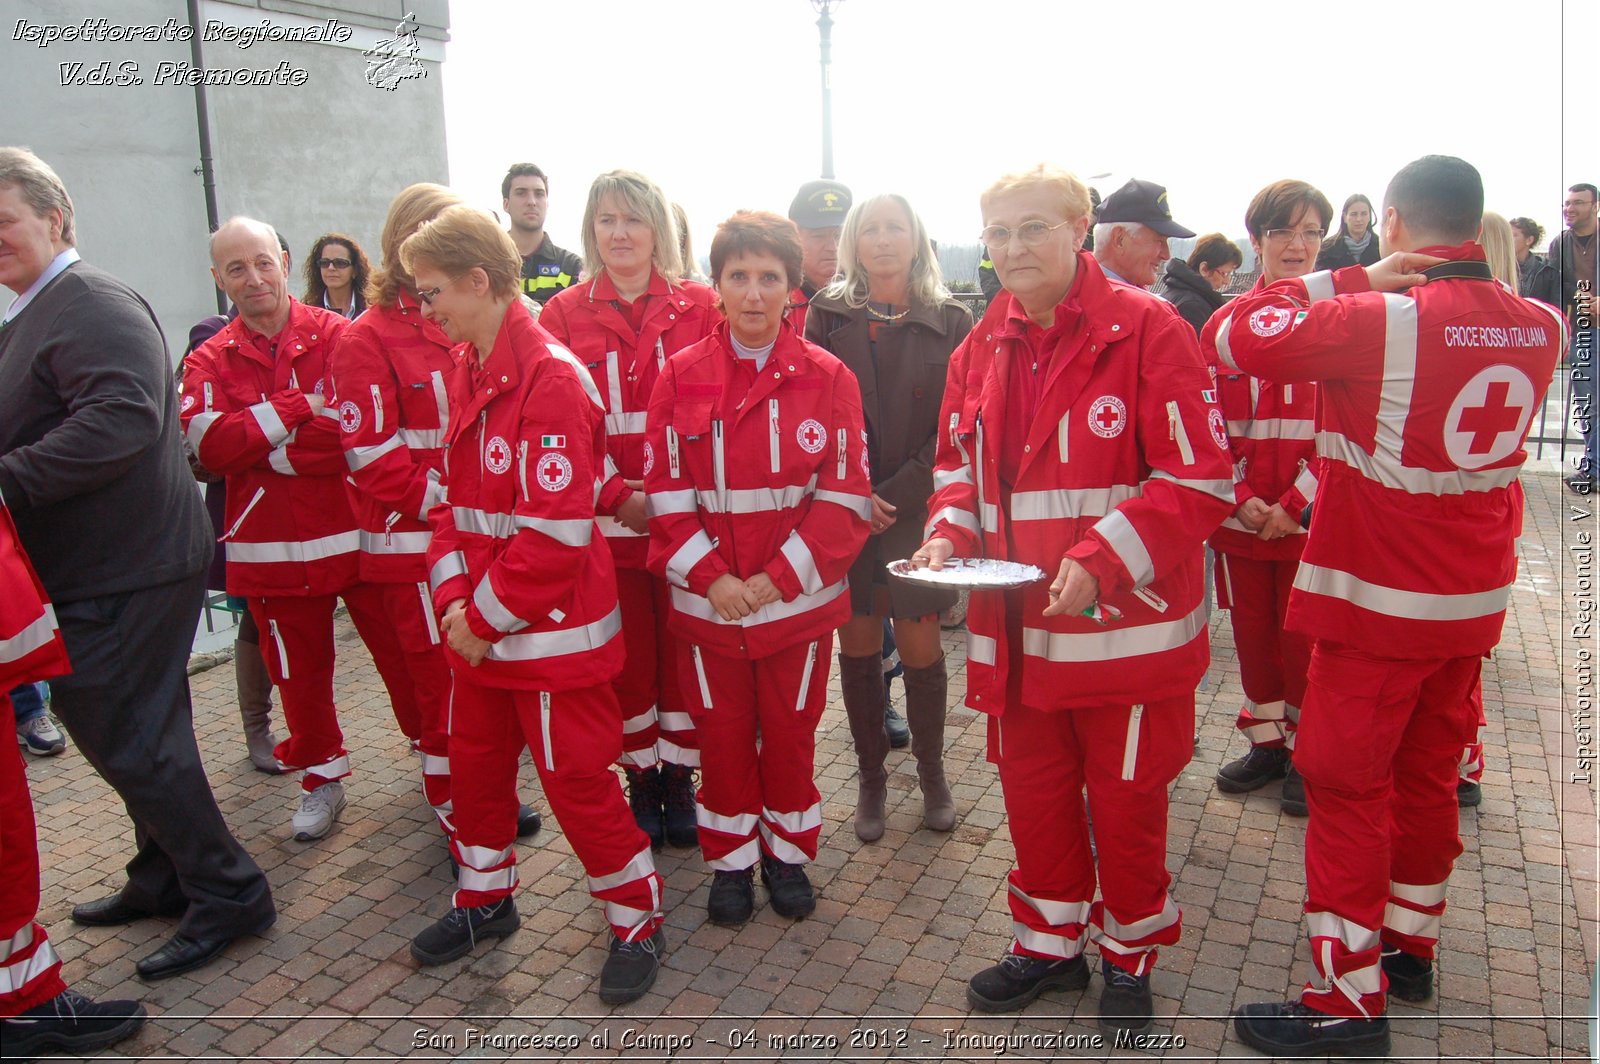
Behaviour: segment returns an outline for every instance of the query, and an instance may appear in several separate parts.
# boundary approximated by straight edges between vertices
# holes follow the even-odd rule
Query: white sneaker
[[[292,819],[295,840],[306,841],[319,839],[328,834],[339,815],[345,807],[346,801],[342,782],[336,780],[325,783],[310,791],[304,793],[300,807]]]
[[[16,726],[19,746],[28,753],[38,756],[53,756],[61,753],[65,749],[66,739],[49,716],[45,714]]]

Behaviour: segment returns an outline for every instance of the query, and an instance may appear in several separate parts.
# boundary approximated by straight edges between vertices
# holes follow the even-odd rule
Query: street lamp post
[[[830,82],[832,9],[844,0],[810,0],[819,13],[818,25],[820,36],[820,54],[822,105],[822,161],[821,178],[834,179],[831,119],[831,89]]]

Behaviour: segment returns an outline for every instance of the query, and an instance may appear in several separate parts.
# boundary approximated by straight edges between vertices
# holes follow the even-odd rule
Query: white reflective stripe
[[[358,530],[351,530],[308,541],[249,542],[230,540],[226,543],[226,559],[230,562],[257,564],[291,562],[306,563],[360,550],[360,540]]]
[[[842,580],[813,595],[802,593],[789,602],[779,601],[763,606],[744,618],[731,621],[723,620],[705,598],[676,586],[671,586],[672,606],[680,612],[715,624],[748,628],[771,622],[799,616],[828,605],[841,595],[849,593],[846,582]]]
[[[1308,593],[1338,598],[1370,611],[1398,618],[1445,621],[1474,619],[1494,615],[1506,610],[1513,584],[1487,591],[1462,594],[1425,593],[1402,590],[1368,582],[1348,572],[1301,562],[1292,586]]]
[[[34,981],[59,964],[60,959],[47,939],[40,943],[31,955],[24,961],[0,965],[0,994],[17,994]]]
[[[427,475],[428,481],[417,516],[419,520],[427,520],[429,511],[435,506],[446,502],[446,489],[439,479],[438,470],[429,470]]]
[[[699,507],[710,513],[728,512],[738,514],[762,513],[798,506],[812,490],[812,483],[804,486],[790,486],[782,488],[728,489],[717,491],[695,491]]]
[[[656,871],[650,849],[647,845],[618,870],[598,876],[591,876],[588,880],[590,891],[596,893],[613,889],[647,878]]]
[[[998,533],[998,506],[981,500],[979,504],[982,530],[989,533]]]
[[[0,964],[7,964],[13,955],[27,948],[33,943],[35,935],[35,924],[30,921],[19,929],[11,938],[0,944]]]
[[[1036,898],[1024,892],[1014,884],[1008,884],[1010,894],[1019,899],[1035,911],[1051,926],[1082,925],[1088,922],[1091,910],[1091,903],[1087,901],[1075,901],[1071,902]]]
[[[1380,933],[1378,929],[1369,929],[1328,911],[1313,911],[1306,914],[1309,935],[1313,938],[1323,937],[1337,939],[1352,953],[1378,949],[1380,944]]]
[[[550,343],[545,345],[550,354],[573,369],[591,402],[598,408],[605,409],[597,387],[586,366],[567,349],[559,344]]]
[[[635,909],[613,901],[607,901],[604,906],[607,922],[614,928],[624,928],[630,933],[647,925],[655,916],[655,911]],[[625,940],[629,940],[631,936],[625,935]]]
[[[463,864],[458,871],[458,886],[460,890],[490,893],[513,891],[519,883],[518,870],[515,864],[490,872],[476,871]]]
[[[1305,498],[1308,504],[1314,502],[1319,481],[1310,463],[1304,463],[1301,468],[1293,483],[1294,488]]]
[[[1168,401],[1166,405],[1169,416],[1169,426],[1172,436],[1178,447],[1181,459],[1185,465],[1194,465],[1194,455],[1177,401]]]
[[[1169,893],[1160,912],[1151,916],[1126,924],[1121,923],[1113,916],[1108,907],[1102,906],[1100,924],[1105,936],[1131,950],[1141,948],[1132,944],[1177,923],[1180,911]],[[1101,936],[1098,932],[1095,936],[1098,942]]]
[[[1103,537],[1127,568],[1135,587],[1141,587],[1151,582],[1155,577],[1152,560],[1139,534],[1122,511],[1114,510],[1095,523],[1093,529]]]
[[[1231,477],[1227,479],[1189,479],[1179,478],[1163,470],[1156,469],[1151,472],[1151,480],[1163,480],[1231,503],[1235,502],[1236,496]]]
[[[1516,465],[1475,471],[1440,472],[1405,466],[1388,453],[1371,454],[1342,434],[1323,429],[1315,436],[1319,455],[1345,464],[1364,476],[1384,486],[1417,494],[1445,495],[1504,488],[1517,478],[1521,467]]]
[[[1312,273],[1299,278],[1305,287],[1308,299],[1313,302],[1335,298],[1336,293],[1333,279],[1332,271],[1326,270]]]
[[[693,732],[695,727],[691,716],[687,712],[675,711],[665,711],[658,714],[659,720],[662,730],[679,733],[688,732]]]
[[[692,768],[700,767],[700,753],[697,748],[689,747],[681,747],[665,738],[661,738],[656,745],[660,760],[670,764],[676,764]]]
[[[813,594],[821,590],[824,585],[809,547],[796,531],[792,530],[780,548],[780,552],[792,567],[804,593]]]
[[[529,626],[529,622],[512,613],[500,600],[493,588],[487,573],[477,585],[472,596],[473,601],[484,620],[501,633],[513,634]]]
[[[276,447],[285,441],[291,433],[270,401],[263,401],[247,408],[271,447]]]
[[[430,754],[423,752],[419,752],[422,774],[433,776],[450,776],[450,762],[448,756]]]
[[[1424,885],[1407,884],[1391,881],[1390,886],[1390,893],[1393,897],[1421,907],[1432,907],[1442,905],[1446,900],[1448,882]]]
[[[952,470],[935,470],[933,474],[933,481],[935,491],[959,484],[973,484],[972,472],[967,467],[963,466]]]
[[[646,431],[647,413],[640,411],[634,412],[613,413],[605,415],[605,427],[608,435],[642,434]]]
[[[360,540],[360,548],[364,553],[386,555],[415,554],[426,553],[431,541],[432,533],[428,531],[419,531],[399,533],[380,533],[363,530],[359,532]]]
[[[742,836],[752,835],[756,830],[759,819],[758,813],[741,813],[729,815],[719,814],[707,809],[702,803],[696,807],[696,821],[698,826],[721,833]]]
[[[714,550],[715,546],[708,535],[703,529],[699,529],[676,551],[668,561],[665,568],[665,575],[670,582],[683,586],[687,586],[689,575],[696,565]]]
[[[402,442],[407,448],[422,450],[434,450],[444,447],[445,429],[414,429],[401,427],[393,438]]]
[[[809,644],[805,663],[797,690],[794,712],[799,713],[805,709],[805,702],[814,671],[817,655],[818,642],[814,641]]]
[[[955,526],[966,530],[976,536],[980,533],[978,522],[975,516],[970,512],[950,505],[930,516],[924,535],[925,539],[932,536],[940,522],[947,522]]]
[[[433,566],[429,576],[429,584],[432,589],[436,590],[450,579],[461,576],[466,576],[468,572],[464,554],[458,550],[442,556]]]
[[[556,768],[554,761],[552,731],[551,706],[551,695],[549,691],[540,692],[540,717],[541,737],[545,755],[545,766],[547,771],[553,773]]]
[[[618,763],[624,767],[631,766],[642,769],[648,769],[656,766],[660,760],[657,744],[653,744],[641,750],[632,751],[624,750],[619,759]]]
[[[1405,424],[1409,415],[1416,375],[1418,322],[1416,303],[1409,297],[1393,294],[1383,294],[1386,309],[1383,377],[1374,435],[1374,452],[1392,457],[1398,463],[1403,453]]]
[[[1013,931],[1017,944],[1030,951],[1044,956],[1065,959],[1071,959],[1080,955],[1087,940],[1087,930],[1073,937],[1034,930],[1019,922],[1013,922]]]
[[[820,489],[814,492],[813,501],[819,503],[826,502],[840,506],[853,513],[864,521],[870,521],[872,510],[870,495],[863,495]]]
[[[762,820],[789,833],[796,834],[819,828],[822,822],[822,812],[820,803],[815,803],[806,809],[794,812],[778,812],[764,806],[760,815]]]
[[[497,661],[528,661],[585,652],[604,646],[621,632],[621,615],[619,606],[600,620],[580,627],[507,636],[491,646],[487,657]]]
[[[811,857],[786,838],[774,831],[766,822],[759,824],[759,832],[767,850],[778,860],[790,864],[803,865],[811,862]]]
[[[694,513],[698,511],[697,494],[693,489],[653,492],[646,494],[646,509],[647,517],[656,517],[678,513]]]
[[[1070,489],[1018,492],[1012,495],[1010,501],[1010,517],[1013,522],[1044,520],[1058,520],[1082,517],[1101,517],[1111,513],[1116,506],[1126,501],[1141,496],[1141,487],[1134,485],[1114,485],[1105,488]]]
[[[449,425],[449,407],[448,394],[444,378],[443,371],[435,370],[430,373],[430,379],[435,400],[441,443]]]
[[[198,453],[203,438],[207,430],[219,419],[223,416],[220,412],[203,412],[195,415],[190,421],[186,435],[191,448]]]
[[[653,704],[633,716],[623,719],[623,734],[632,734],[646,730],[658,722],[658,708]]]
[[[0,663],[8,663],[17,660],[50,643],[56,633],[58,626],[53,606],[47,603],[39,617],[8,639],[0,640]]]
[[[1023,632],[1023,649],[1025,655],[1059,663],[1075,663],[1114,660],[1158,653],[1184,646],[1198,634],[1205,631],[1206,610],[1203,602],[1188,615],[1169,621],[1105,631],[1076,633],[1054,633],[1043,629],[1025,628]]]
[[[1145,708],[1143,704],[1136,704],[1130,707],[1126,734],[1121,776],[1122,780],[1129,781],[1135,779],[1140,732],[1140,722]]]
[[[994,666],[996,662],[997,642],[995,638],[974,633],[969,630],[968,635],[968,661],[979,664]]]
[[[514,847],[496,849],[489,847],[458,844],[459,858],[463,866],[479,870],[496,868],[513,859]]]
[[[704,667],[700,648],[696,645],[691,647],[691,651],[703,707],[707,710],[711,710],[713,705],[706,673]]]
[[[285,446],[278,446],[268,453],[268,462],[271,468],[280,474],[290,476],[298,476],[297,472],[290,461]]]
[[[604,538],[631,539],[638,539],[648,537],[648,532],[635,532],[614,519],[607,519],[599,527]]]
[[[398,434],[390,437],[380,443],[368,446],[348,448],[345,452],[347,465],[351,472],[360,470],[390,452],[405,446]]]
[[[1438,939],[1441,923],[1441,914],[1432,914],[1390,903],[1386,905],[1382,925],[1387,929],[1418,938]]]
[[[759,843],[754,837],[721,858],[707,859],[707,865],[713,870],[741,871],[753,866],[760,855]]]
[[[339,756],[319,765],[308,766],[305,770],[307,775],[313,775],[332,780],[349,775],[351,771],[348,754]],[[285,672],[286,679],[288,674]]]
[[[1263,703],[1246,702],[1246,709],[1251,719],[1259,722],[1274,721],[1281,721],[1286,719],[1286,702],[1282,700],[1276,700]]]
[[[454,524],[459,531],[501,539],[511,538],[516,532],[515,515],[504,513],[490,513],[478,509],[458,506],[451,509]]]
[[[1265,743],[1283,741],[1286,737],[1285,730],[1281,722],[1268,720],[1243,727],[1238,730],[1250,741],[1253,746]]]
[[[1069,423],[1071,412],[1070,407],[1063,415],[1058,424],[1058,444],[1059,460],[1063,463],[1068,462]]]
[[[1313,440],[1315,435],[1315,425],[1311,419],[1266,418],[1259,419],[1232,421],[1227,422],[1227,431],[1230,438],[1258,440]]]
[[[1228,339],[1232,324],[1232,312],[1230,311],[1222,318],[1216,333],[1215,347],[1220,361],[1229,368],[1237,371],[1239,368],[1231,353]]]
[[[591,519],[560,519],[517,516],[514,522],[519,529],[528,529],[539,532],[558,542],[571,547],[585,547],[591,542],[595,522]]]
[[[604,359],[607,378],[607,431],[611,432],[610,421],[612,415],[621,413],[623,409],[622,385],[618,350],[611,350],[606,352]]]

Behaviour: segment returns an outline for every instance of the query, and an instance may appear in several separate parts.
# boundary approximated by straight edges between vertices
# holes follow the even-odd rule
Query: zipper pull
[[[399,519],[401,515],[397,512],[391,512],[385,522],[385,546],[392,546],[392,529],[394,525]]]
[[[1177,406],[1176,402],[1169,401],[1166,404],[1169,426],[1169,441],[1176,440],[1177,418],[1178,420]]]

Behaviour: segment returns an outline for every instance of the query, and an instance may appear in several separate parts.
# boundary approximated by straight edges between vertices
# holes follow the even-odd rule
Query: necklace
[[[868,313],[879,321],[892,322],[900,320],[907,316],[910,312],[911,308],[909,306],[904,310],[895,314],[887,314],[878,310],[869,302],[866,306]],[[891,307],[894,304],[884,304]]]

